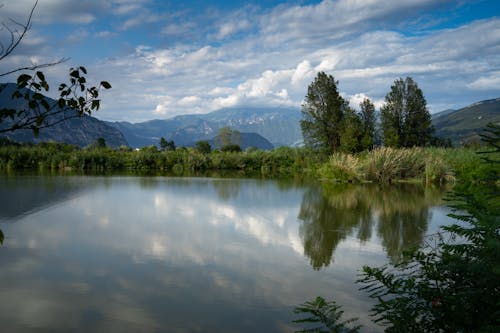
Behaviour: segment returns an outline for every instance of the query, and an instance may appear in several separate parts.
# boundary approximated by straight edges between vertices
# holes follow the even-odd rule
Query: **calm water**
[[[354,282],[362,264],[377,266],[397,258],[404,247],[420,243],[423,236],[436,230],[440,224],[449,223],[448,212],[441,201],[442,192],[409,185],[384,188],[371,185],[332,185],[241,179],[141,177],[74,177],[0,176],[0,228],[5,235],[4,245],[0,249],[0,319],[2,332],[292,332],[298,328],[293,323],[293,307],[318,295],[338,301],[350,317],[359,316],[367,332],[379,330],[371,325],[367,315],[371,302]]]

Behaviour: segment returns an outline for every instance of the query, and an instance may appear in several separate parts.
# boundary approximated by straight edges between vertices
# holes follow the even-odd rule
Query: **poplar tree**
[[[337,151],[340,147],[340,137],[343,124],[344,112],[348,103],[341,97],[337,88],[338,81],[335,81],[334,77],[323,72],[319,72],[313,82],[309,85],[304,104],[302,106],[302,119],[300,123],[301,128],[304,139],[307,146],[318,148],[326,152],[330,152]]]
[[[391,87],[391,91],[386,95],[385,99],[386,105],[381,108],[381,120],[384,142],[385,146],[400,147],[426,146],[430,144],[432,140],[434,130],[431,123],[431,117],[426,105],[426,101],[422,91],[411,77],[407,77],[406,79],[398,78]]]
[[[376,122],[375,107],[369,98],[365,98],[360,104],[360,116],[362,127],[362,134],[361,145],[363,149],[373,149],[376,139]]]

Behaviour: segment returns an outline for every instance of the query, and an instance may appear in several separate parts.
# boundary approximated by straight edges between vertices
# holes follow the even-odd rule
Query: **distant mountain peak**
[[[168,119],[145,122],[135,124],[115,122],[109,124],[121,130],[132,147],[141,147],[151,145],[158,145],[158,136],[169,140],[173,140],[177,146],[184,146],[200,140],[210,140],[215,136],[220,128],[227,126],[242,133],[256,133],[270,142],[273,146],[292,145],[302,141],[302,136],[299,123],[301,116],[300,110],[296,108],[279,107],[275,108],[253,107],[236,107],[232,108],[225,108],[204,114],[179,115]]]
[[[464,144],[481,140],[479,134],[489,122],[500,123],[500,97],[495,99],[483,100],[457,110],[445,111],[434,114],[432,118],[433,124],[436,130],[436,135],[440,137],[450,139],[456,145]]]

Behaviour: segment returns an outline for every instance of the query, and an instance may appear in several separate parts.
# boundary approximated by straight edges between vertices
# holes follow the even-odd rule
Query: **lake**
[[[449,211],[442,202],[443,191],[409,184],[381,187],[376,185],[320,184],[303,181],[250,179],[105,176],[37,176],[1,175],[0,180],[0,228],[6,236],[0,250],[0,320],[3,332],[292,332],[300,327],[291,322],[299,317],[292,312],[294,307],[319,295],[342,305],[348,317],[359,317],[365,332],[381,331],[369,321],[368,313],[372,302],[354,282],[363,265],[379,266],[400,257],[403,248],[421,243],[425,235],[436,232],[441,224],[450,224]]]

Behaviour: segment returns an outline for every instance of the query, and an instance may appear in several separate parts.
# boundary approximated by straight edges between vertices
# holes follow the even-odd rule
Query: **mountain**
[[[225,108],[206,114],[199,114],[183,115],[164,120],[153,120],[140,123],[118,122],[108,122],[108,124],[120,130],[132,147],[140,147],[159,144],[159,140],[162,136],[167,140],[173,140],[177,146],[186,146],[200,140],[210,140],[216,136],[220,128],[227,126],[242,133],[256,133],[270,141],[273,146],[287,146],[296,145],[303,141],[299,122],[301,118],[300,110],[295,108]]]
[[[458,110],[446,110],[432,115],[432,122],[436,130],[436,136],[451,140],[455,146],[467,143],[476,142],[480,140],[479,134],[489,122],[500,124],[500,98],[495,99],[487,100],[478,102]]]
[[[239,145],[242,150],[252,147],[264,150],[270,150],[274,148],[271,142],[266,139],[260,135],[256,133],[248,133],[240,132],[240,141]],[[212,147],[216,148],[220,148],[218,137],[217,136],[212,139],[208,141]]]
[[[53,126],[41,129],[38,137],[35,137],[33,133],[30,129],[21,129],[0,134],[2,136],[18,142],[30,142],[34,143],[50,141],[54,141],[77,145],[83,147],[93,143],[100,137],[104,138],[108,146],[117,147],[128,144],[122,133],[117,129],[96,118],[84,114],[83,116],[69,119]],[[26,109],[26,102],[21,99],[11,99],[12,93],[17,89],[17,85],[10,83],[0,85],[0,106],[3,108],[9,108],[17,110]],[[45,100],[51,105],[57,101],[45,96]],[[8,127],[8,120],[5,120],[0,126]],[[61,113],[60,118],[53,118],[53,120],[62,119],[63,115]],[[77,112],[69,109],[65,112]]]

